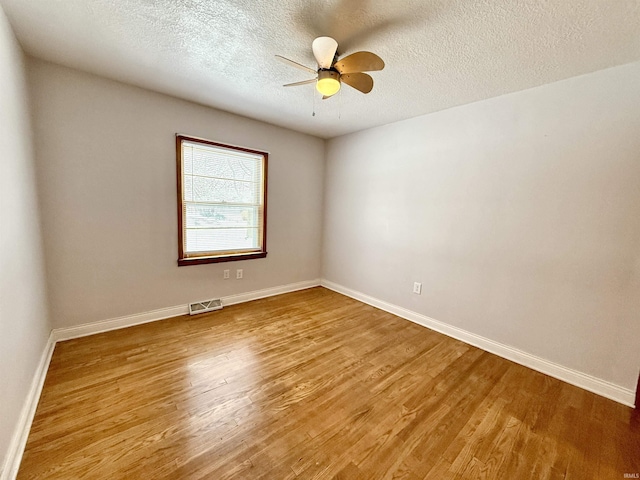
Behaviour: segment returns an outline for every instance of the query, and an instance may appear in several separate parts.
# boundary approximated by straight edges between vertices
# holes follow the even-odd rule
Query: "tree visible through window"
[[[227,145],[177,134],[176,139],[178,182],[179,265],[184,265],[256,258],[263,258],[267,255],[266,248],[266,183],[268,153],[260,151]]]

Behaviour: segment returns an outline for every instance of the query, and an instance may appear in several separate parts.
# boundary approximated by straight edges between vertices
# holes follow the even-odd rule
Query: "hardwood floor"
[[[523,367],[320,287],[234,306],[196,317],[185,316],[57,344],[17,478],[238,479],[452,479],[623,479],[625,474],[640,474],[640,426],[636,411]]]

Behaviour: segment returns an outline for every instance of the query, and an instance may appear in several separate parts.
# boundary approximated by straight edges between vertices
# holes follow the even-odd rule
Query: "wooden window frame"
[[[224,262],[263,258],[267,257],[267,193],[268,153],[263,151],[225,144],[187,135],[176,134],[176,151],[177,185],[178,235],[179,254],[178,261],[178,266],[182,266]],[[211,255],[212,252],[206,252],[201,255],[187,255],[184,248],[185,225],[183,195],[183,174],[182,147],[183,141],[196,143],[259,155],[263,157],[263,163],[262,190],[263,194],[262,205],[262,224],[260,228],[262,236],[262,246],[260,250],[248,252],[242,251],[236,252],[226,252],[216,255]]]

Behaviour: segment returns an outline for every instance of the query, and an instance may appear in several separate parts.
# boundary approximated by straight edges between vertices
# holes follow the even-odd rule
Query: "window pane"
[[[212,147],[200,147],[190,148],[193,152],[193,174],[203,176],[259,182],[261,166],[261,159],[249,154],[236,153]],[[190,172],[190,170],[185,170],[185,172]]]
[[[193,178],[193,201],[200,202],[215,202],[242,203],[257,204],[259,201],[259,193],[260,188],[259,184],[250,182],[201,177],[193,177],[185,176],[185,184],[189,182],[189,178]],[[187,189],[185,189],[185,194],[187,193]]]
[[[260,247],[258,240],[258,228],[236,228],[214,229],[194,229],[186,228],[186,244],[188,252],[207,252],[231,250],[256,249]]]
[[[186,204],[186,221],[187,228],[227,228],[232,227],[237,228],[258,227],[260,218],[259,213],[259,207],[255,206],[247,206],[249,207],[226,205]]]

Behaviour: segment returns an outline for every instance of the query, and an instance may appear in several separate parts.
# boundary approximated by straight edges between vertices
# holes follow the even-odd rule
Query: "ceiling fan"
[[[385,65],[383,60],[375,54],[367,51],[360,51],[349,55],[339,60],[337,53],[338,42],[330,37],[323,36],[315,39],[312,44],[312,50],[319,68],[316,70],[279,55],[275,57],[289,65],[315,75],[316,78],[293,83],[285,84],[284,87],[289,87],[316,83],[316,89],[323,95],[323,99],[329,98],[339,92],[342,82],[367,95],[373,88],[373,78],[364,72],[382,70]]]

